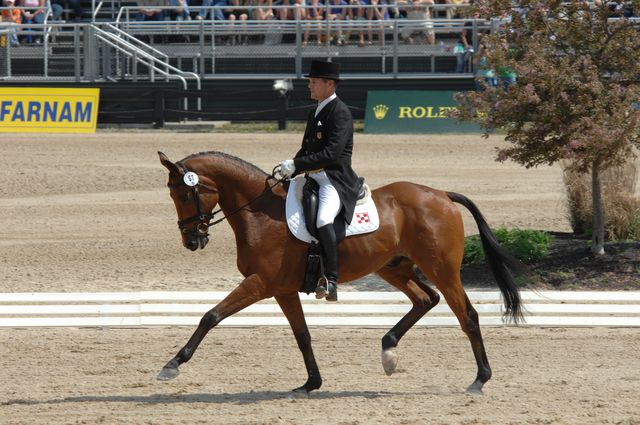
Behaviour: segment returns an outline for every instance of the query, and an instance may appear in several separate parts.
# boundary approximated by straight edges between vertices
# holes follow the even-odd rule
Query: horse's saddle
[[[286,203],[286,214],[288,227],[293,235],[298,239],[308,243],[317,241],[316,235],[317,233],[316,222],[318,203],[318,184],[311,178],[307,179],[304,175],[300,175],[290,181]],[[364,179],[360,178],[358,182],[360,189],[353,217],[351,223],[345,228],[345,223],[340,220],[335,221],[337,239],[354,235],[372,232],[379,228],[379,216],[368,185],[364,183]],[[306,196],[302,196],[306,191]]]

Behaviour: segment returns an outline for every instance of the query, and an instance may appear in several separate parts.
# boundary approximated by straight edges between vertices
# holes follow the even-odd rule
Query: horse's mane
[[[190,159],[202,156],[215,156],[234,163],[235,166],[238,166],[245,170],[249,172],[256,173],[260,174],[262,176],[268,174],[255,165],[235,156],[226,153],[215,151],[209,151],[207,152],[202,152],[193,154],[186,157],[177,162],[184,167],[184,162]]]

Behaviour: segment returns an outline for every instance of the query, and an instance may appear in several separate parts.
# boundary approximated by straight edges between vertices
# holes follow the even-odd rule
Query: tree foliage
[[[506,133],[507,147],[497,148],[497,160],[512,160],[528,168],[567,159],[571,170],[585,173],[591,171],[594,218],[594,253],[604,253],[604,223],[599,176],[601,171],[635,158],[640,147],[640,19],[630,19],[617,15],[616,2],[557,1],[523,0],[478,0],[473,9],[474,16],[496,17],[493,31],[482,36],[486,60],[500,78],[501,70],[514,70],[517,76],[517,83],[504,88],[498,80],[498,86],[457,95],[459,106],[454,114],[458,119],[478,122],[487,136],[497,128]],[[633,9],[640,12],[640,0],[632,0]]]
[[[479,122],[487,135],[495,129],[503,129],[510,146],[498,150],[498,160],[511,159],[527,167],[554,163],[561,159],[569,159],[577,170],[587,172],[596,160],[602,169],[624,162],[635,154],[633,148],[640,147],[640,111],[632,107],[640,101],[640,22],[618,17],[606,4],[591,9],[587,2],[490,0],[477,2],[476,13],[510,18],[501,21],[499,29],[485,36],[488,47],[487,59],[494,69],[509,68],[516,71],[518,82],[506,90],[499,87],[458,95],[460,106],[457,112],[459,118]],[[640,0],[635,0],[636,10],[640,10]]]

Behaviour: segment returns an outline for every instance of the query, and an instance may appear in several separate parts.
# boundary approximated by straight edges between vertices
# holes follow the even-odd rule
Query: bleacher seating
[[[164,57],[167,63],[183,71],[196,73],[202,78],[218,77],[226,75],[300,77],[304,68],[303,64],[314,58],[325,58],[342,62],[345,78],[364,76],[386,78],[414,77],[419,76],[424,78],[453,73],[456,67],[456,46],[468,20],[447,18],[449,8],[442,5],[433,8],[433,18],[429,22],[404,19],[392,19],[380,21],[320,21],[323,28],[321,43],[317,45],[315,38],[305,47],[302,40],[309,21],[249,21],[245,24],[232,25],[225,21],[197,20],[154,22],[139,22],[135,19],[138,9],[136,2],[116,0],[81,0],[84,13],[81,22],[69,21],[72,12],[66,6],[63,16],[65,23],[53,22],[45,29],[48,35],[42,45],[24,43],[19,47],[0,49],[0,59],[4,64],[0,71],[0,78],[28,77],[33,78],[106,79],[140,77],[151,74],[144,64],[132,70],[132,58],[141,59],[136,50],[141,46],[123,42],[116,46],[103,39],[90,41],[92,35],[101,30],[111,31],[109,23],[150,46],[152,56]],[[435,44],[428,44],[425,38],[408,41],[401,33],[412,25],[416,28],[435,32]],[[479,20],[472,27],[474,43],[478,31],[489,31],[493,23]],[[358,33],[367,30],[370,25],[373,29],[372,44],[360,45]],[[343,25],[343,35],[350,33],[350,39],[337,40],[337,25]],[[198,4],[190,6],[192,18],[197,15]],[[469,61],[466,70],[467,78],[472,70]]]

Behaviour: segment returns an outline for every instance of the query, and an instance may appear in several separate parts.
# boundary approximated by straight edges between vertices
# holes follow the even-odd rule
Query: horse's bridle
[[[190,187],[191,193],[195,203],[196,209],[196,214],[190,217],[178,221],[178,226],[182,233],[188,233],[190,229],[186,227],[191,223],[199,221],[200,223],[195,227],[195,231],[202,236],[208,236],[208,226],[214,225],[209,222],[222,210],[220,209],[211,213],[205,213],[202,208],[200,196],[199,187],[210,191],[214,193],[219,193],[218,189],[204,184],[200,182],[197,174],[186,169],[180,169],[181,174],[180,175],[182,183],[186,186]],[[168,188],[175,188],[177,185],[168,184]]]
[[[208,237],[208,228],[221,222],[240,211],[266,194],[268,191],[286,179],[284,178],[276,179],[275,183],[269,186],[260,194],[232,212],[213,222],[211,222],[215,217],[215,215],[222,212],[221,208],[211,213],[203,213],[198,186],[214,193],[219,193],[218,189],[201,183],[197,174],[188,170],[184,167],[177,164],[181,172],[181,180],[184,185],[190,187],[191,191],[196,207],[196,215],[177,221],[179,228],[182,233],[187,233],[193,229],[186,228],[189,224],[199,221],[200,223],[194,227],[198,236],[204,237]],[[269,177],[275,178],[276,168]],[[175,188],[175,185],[168,184],[168,188]]]

